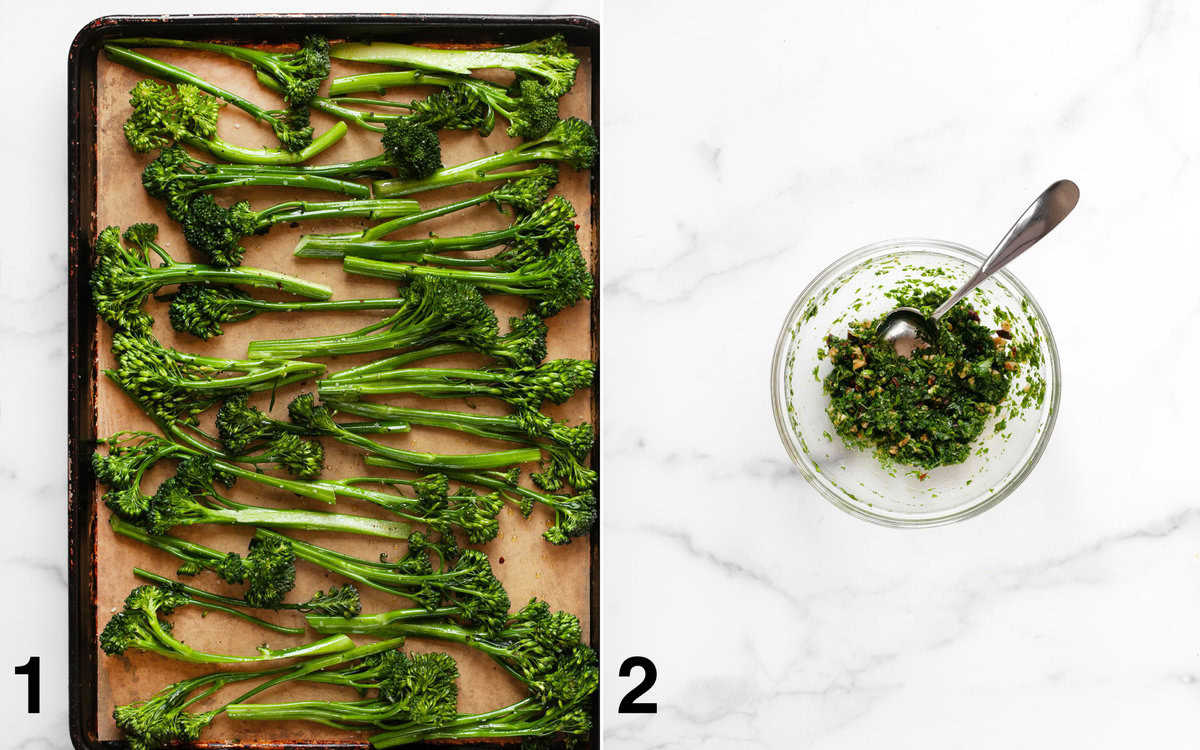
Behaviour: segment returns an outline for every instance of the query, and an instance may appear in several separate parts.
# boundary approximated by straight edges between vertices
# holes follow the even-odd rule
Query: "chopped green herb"
[[[883,464],[897,463],[927,469],[964,462],[971,453],[971,443],[981,435],[988,420],[1007,399],[1014,376],[1024,363],[1036,364],[1037,345],[1015,341],[1009,316],[999,316],[1001,328],[992,331],[981,323],[978,312],[966,302],[953,307],[939,323],[937,344],[914,354],[911,359],[902,358],[890,347],[877,342],[875,331],[878,320],[852,322],[845,337],[826,336],[824,353],[834,367],[824,381],[824,391],[831,397],[827,412],[838,434],[852,447],[872,449]],[[914,307],[928,314],[950,294],[949,288],[924,289],[906,284],[888,293],[900,305]],[[1036,398],[1027,392],[1024,398]]]

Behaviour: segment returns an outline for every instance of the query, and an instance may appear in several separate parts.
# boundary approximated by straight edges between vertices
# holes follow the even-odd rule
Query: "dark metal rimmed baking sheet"
[[[562,33],[572,47],[586,47],[590,53],[590,92],[592,123],[599,129],[599,26],[594,20],[576,16],[523,16],[303,14],[148,16],[113,16],[96,19],[80,31],[71,46],[68,65],[69,159],[69,301],[68,539],[69,559],[70,676],[69,683],[70,734],[76,748],[116,748],[122,744],[97,738],[96,563],[97,513],[89,458],[97,432],[98,350],[94,311],[89,296],[90,240],[97,232],[97,56],[105,40],[125,36],[156,36],[200,39],[250,44],[293,41],[305,32],[320,32],[333,39],[413,41],[439,43],[503,43]],[[590,541],[590,624],[592,644],[599,645],[598,539],[594,533]],[[251,746],[259,748],[365,747],[365,743],[318,744],[281,738],[270,742],[255,741]],[[599,166],[590,175],[591,218],[594,248],[599,248]],[[599,354],[599,295],[590,306],[592,349]],[[593,424],[598,423],[600,394],[596,388],[591,403]],[[243,747],[218,740],[198,743],[205,747]],[[592,463],[598,466],[599,439]],[[599,252],[594,257],[598,276]]]

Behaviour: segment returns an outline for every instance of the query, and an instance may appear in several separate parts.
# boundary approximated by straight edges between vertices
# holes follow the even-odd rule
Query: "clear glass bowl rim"
[[[1045,425],[1030,456],[1006,484],[984,500],[938,514],[897,517],[881,515],[848,500],[818,472],[813,470],[810,460],[802,449],[787,420],[787,396],[784,385],[785,363],[792,330],[811,298],[838,276],[872,257],[883,257],[892,253],[925,249],[946,251],[981,266],[986,257],[963,244],[937,239],[908,237],[884,240],[863,246],[837,259],[815,276],[799,295],[789,310],[776,342],[771,371],[771,396],[775,422],[782,442],[792,461],[810,485],[835,506],[854,516],[884,526],[900,528],[925,528],[946,525],[971,518],[995,506],[1019,487],[1037,465],[1048,443],[1057,419],[1061,395],[1061,366],[1058,349],[1050,326],[1044,312],[1028,288],[1006,269],[997,270],[995,276],[1018,291],[1033,309],[1042,330],[1051,361],[1052,377],[1048,378],[1049,410]]]

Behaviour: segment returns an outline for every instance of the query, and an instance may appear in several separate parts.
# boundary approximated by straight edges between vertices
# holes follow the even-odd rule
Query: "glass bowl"
[[[1001,269],[965,299],[979,312],[983,326],[999,328],[997,310],[1010,312],[1014,340],[1034,340],[1040,352],[1037,364],[1021,366],[1006,399],[972,446],[970,458],[963,463],[925,471],[902,465],[883,466],[872,451],[846,446],[836,432],[825,410],[829,401],[821,382],[833,365],[817,356],[828,333],[844,336],[849,323],[882,315],[896,305],[884,294],[903,281],[955,288],[968,279],[985,259],[982,255],[960,244],[930,239],[898,239],[876,243],[851,252],[825,269],[805,288],[789,311],[777,342],[772,365],[772,400],[776,423],[785,448],[807,481],[836,506],[858,517],[888,526],[921,527],[941,525],[967,519],[1001,502],[1030,474],[1048,443],[1059,407],[1061,370],[1057,349],[1045,316],[1028,290],[1009,272]]]

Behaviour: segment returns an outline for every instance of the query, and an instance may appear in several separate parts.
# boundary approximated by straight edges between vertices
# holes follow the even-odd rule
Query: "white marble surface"
[[[1200,8],[1182,0],[1082,2],[810,2],[781,4],[486,2],[422,3],[421,10],[585,12],[604,22],[603,383],[604,402],[603,733],[605,748],[1035,748],[1191,748],[1200,729],[1200,491],[1193,480],[1200,358],[1200,245],[1192,219],[1200,202]],[[1038,189],[1065,175],[1081,184],[1082,205],[1048,243],[1013,267],[1038,297],[1058,335],[1065,373],[1063,406],[1055,436],[1037,472],[1001,506],[961,526],[916,532],[882,530],[844,515],[816,495],[790,466],[775,434],[768,397],[768,363],[778,325],[796,293],[828,261],[854,247],[891,236],[926,235],[988,247]],[[29,181],[1,185],[7,235],[0,261],[0,351],[22,368],[0,367],[0,473],[6,492],[0,583],[30,603],[0,625],[0,709],[8,748],[69,748],[66,731],[65,437],[65,54],[71,36],[88,18],[108,11],[159,12],[164,5],[137,1],[117,7],[81,3],[10,7],[0,34],[11,74],[0,79],[6,99],[1,164]],[[657,716],[617,716],[615,706],[630,682],[616,678],[617,664],[637,652],[658,664]],[[23,714],[24,681],[10,671],[33,653],[43,657],[42,714]],[[189,4],[188,10],[319,10],[328,3]],[[1101,331],[1093,321],[1097,304],[1154,310]],[[395,3],[359,2],[355,10],[397,10]]]
[[[1200,196],[1200,10],[1193,2],[873,2],[607,6],[604,235],[604,736],[608,750],[731,748],[1194,748],[1200,726],[1200,492],[1194,479],[1200,406],[1200,259],[1195,222]],[[820,498],[791,467],[775,433],[768,396],[768,363],[782,317],[803,285],[832,259],[857,246],[894,236],[937,236],[989,249],[1036,192],[1061,176],[1075,179],[1083,190],[1079,209],[1045,242],[1011,267],[1043,304],[1060,344],[1066,380],[1058,429],[1037,471],[1002,505],[958,527],[909,532],[878,528],[849,517]],[[611,678],[630,652],[651,656],[659,668],[657,716],[616,716],[616,704],[631,681]],[[1135,314],[1098,328],[1098,306],[1111,302]]]

